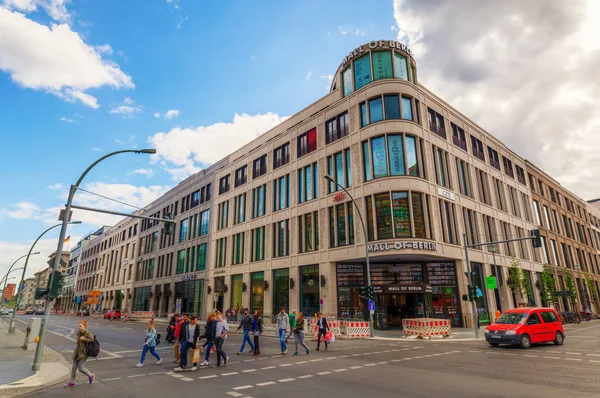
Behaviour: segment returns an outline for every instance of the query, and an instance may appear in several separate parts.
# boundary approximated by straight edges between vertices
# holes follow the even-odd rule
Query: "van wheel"
[[[493,347],[498,347],[499,345],[499,343],[495,343],[489,342],[489,345]]]
[[[557,332],[554,340],[554,344],[557,345],[563,345],[564,341],[564,337],[562,333],[561,332]]]
[[[525,334],[521,337],[520,347],[524,349],[527,349],[531,348],[531,340],[529,336]]]

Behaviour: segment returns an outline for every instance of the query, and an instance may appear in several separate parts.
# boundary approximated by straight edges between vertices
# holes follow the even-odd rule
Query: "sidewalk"
[[[451,331],[450,336],[445,338],[435,337],[430,340],[433,341],[485,341],[484,333],[486,328],[479,328],[479,338],[475,338],[475,333],[473,329],[461,328],[452,328]],[[398,329],[394,330],[374,330],[374,339],[381,340],[420,340],[415,336],[405,335],[401,330]]]
[[[41,370],[37,372],[31,370],[35,352],[35,349],[23,350],[22,346],[25,339],[25,334],[17,329],[14,334],[8,334],[9,323],[0,320],[0,398],[17,396],[29,393],[54,384],[64,379],[70,372],[70,364],[60,355],[46,346],[42,360],[43,364]]]

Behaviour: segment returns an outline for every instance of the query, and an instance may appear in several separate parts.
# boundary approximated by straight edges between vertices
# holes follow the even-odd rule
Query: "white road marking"
[[[540,356],[536,355],[532,355],[524,354],[521,356],[526,357],[538,358]]]
[[[291,366],[294,364],[290,363],[285,363],[287,364],[281,364],[278,366],[283,367]]]
[[[349,370],[346,368],[340,368],[342,369],[337,369],[333,371],[335,372],[339,372],[337,373],[342,372]]]
[[[565,354],[570,355],[582,355],[581,353],[573,352],[565,352]]]
[[[296,379],[294,378],[288,378],[284,379],[278,380],[278,382],[282,383],[291,382],[289,381],[293,381]]]
[[[573,361],[582,361],[582,359],[574,358],[566,358],[566,360]]]
[[[242,386],[234,387],[231,389],[236,390],[241,390],[248,389],[254,387],[251,385],[246,385]]]
[[[240,374],[237,372],[231,372],[229,373],[224,373],[220,375],[222,376],[227,376]]]
[[[137,374],[139,375],[133,375],[127,377],[129,378],[133,378],[146,376],[146,374]]]
[[[201,380],[207,379],[214,378],[218,377],[218,375],[210,375],[206,376],[199,377],[200,381]]]
[[[385,364],[387,364],[389,363],[389,361],[382,361],[377,363],[380,365]]]
[[[248,373],[257,371],[257,369],[250,369],[246,370],[243,370],[242,373]]]
[[[105,382],[108,381],[119,380],[123,378],[121,377],[117,377],[115,378],[103,379],[101,380]]]
[[[273,381],[268,381],[270,382],[257,383],[256,385],[261,387],[275,384],[277,383]]]
[[[309,361],[311,362],[316,362],[323,361],[323,359],[319,358],[320,359],[315,359]]]
[[[505,353],[502,355],[509,356],[516,356],[519,354],[509,353]]]
[[[261,368],[259,369],[264,370],[274,369],[277,367],[275,366],[270,366]]]
[[[586,355],[591,356],[600,357],[600,354],[588,354],[590,353],[586,354]]]
[[[240,397],[244,395],[244,394],[239,393],[234,391],[230,391],[232,392],[227,392],[228,395],[235,397]]]
[[[350,369],[354,369],[352,370],[363,368],[363,366],[359,365],[358,366],[354,366],[349,368]]]
[[[305,379],[315,377],[312,375],[305,375],[301,376],[298,376],[299,379]]]
[[[167,374],[167,372],[154,372],[152,373],[147,374],[150,375],[154,375],[163,374]]]
[[[374,363],[368,363],[370,364],[366,364],[363,366],[368,367],[375,366],[378,364]]]
[[[244,360],[244,362],[251,362],[255,360],[256,359],[252,359],[248,360]]]
[[[560,357],[544,356],[542,357],[545,359],[558,359],[556,360],[560,359]]]
[[[324,375],[331,374],[331,372],[329,371],[323,371],[325,372],[320,372],[316,374],[318,375]]]
[[[183,381],[187,381],[186,382],[192,381],[194,380],[188,377],[184,377],[180,379]]]
[[[589,362],[598,363],[600,363],[600,361],[596,360],[589,360]]]
[[[309,362],[307,361],[299,361],[301,362],[296,362],[296,364],[304,364]]]

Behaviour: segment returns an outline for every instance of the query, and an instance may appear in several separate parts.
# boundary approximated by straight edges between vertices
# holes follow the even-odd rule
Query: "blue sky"
[[[0,23],[10,27],[0,36],[0,80],[0,107],[3,111],[0,126],[0,183],[5,188],[0,196],[0,248],[4,253],[0,262],[0,273],[23,252],[34,238],[56,219],[58,209],[64,202],[65,190],[92,161],[112,150],[153,146],[147,140],[160,132],[167,134],[178,127],[190,132],[202,126],[212,126],[214,137],[219,138],[220,123],[231,129],[235,114],[249,116],[238,123],[231,135],[246,129],[253,134],[261,132],[325,95],[332,75],[344,56],[356,46],[373,39],[396,38],[392,2],[337,1],[229,2],[179,0],[129,1],[49,1],[51,8],[36,0],[4,0],[0,13]],[[101,163],[85,180],[87,189],[140,206],[149,202],[190,172],[215,160],[196,153],[184,161],[174,161],[170,154],[153,160],[147,155],[122,155]],[[114,218],[99,215],[75,213],[86,224],[69,229],[70,236],[79,237]],[[39,244],[45,257],[56,243],[57,231]],[[78,202],[107,208],[110,204],[85,195]],[[17,50],[9,45],[11,41],[25,47]],[[80,100],[74,91],[82,93],[86,100]],[[140,187],[154,187],[147,191],[140,191]],[[219,149],[218,158],[227,154]],[[186,168],[176,173],[167,170]],[[32,37],[22,37],[33,30]]]

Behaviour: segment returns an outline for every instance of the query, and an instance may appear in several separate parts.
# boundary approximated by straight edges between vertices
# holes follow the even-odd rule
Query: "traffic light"
[[[374,288],[373,286],[368,286],[367,289],[367,296],[369,300],[373,300],[375,299]]]
[[[34,295],[34,299],[37,300],[45,299],[47,297],[48,293],[48,289],[46,288],[36,288],[35,294]]]
[[[49,291],[48,295],[50,300],[52,300],[56,298],[64,292],[62,290],[65,285],[68,274],[65,272],[58,271],[54,271],[51,278],[52,282],[51,286],[49,287]]]
[[[533,236],[532,243],[533,241],[533,247],[536,248],[542,247],[542,244],[540,232],[539,228],[531,231],[531,236]]]
[[[174,223],[169,222],[165,222],[164,228],[166,236],[167,235],[172,235],[173,233]],[[172,219],[172,213],[167,213],[166,218],[170,220]]]
[[[368,297],[368,290],[366,286],[362,286],[360,289],[360,294],[363,299],[367,299]]]
[[[475,301],[477,297],[477,287],[474,285],[468,285],[468,295],[469,301]]]

